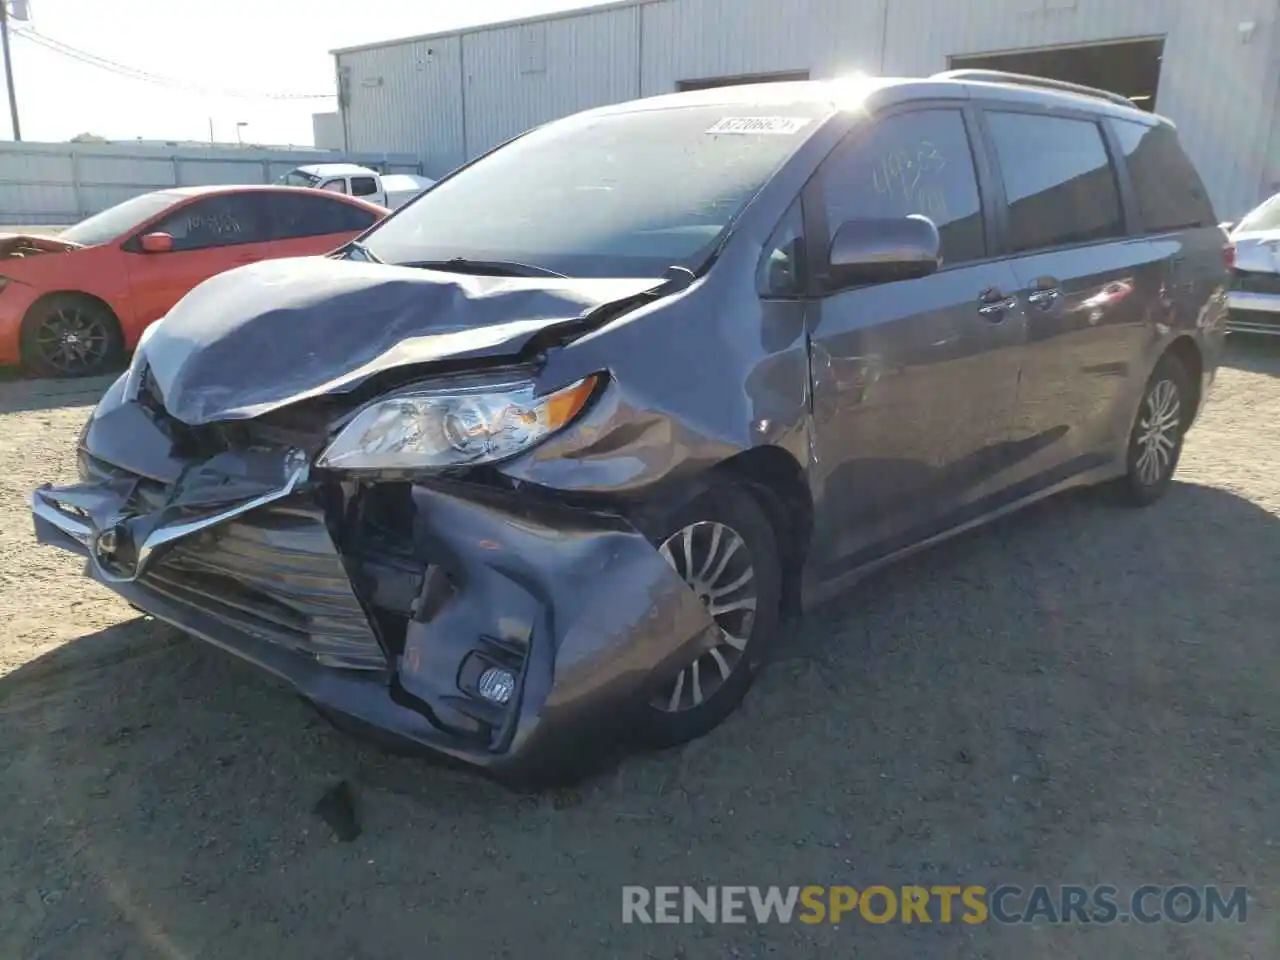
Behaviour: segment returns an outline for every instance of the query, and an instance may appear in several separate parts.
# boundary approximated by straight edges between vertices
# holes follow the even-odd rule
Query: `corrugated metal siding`
[[[339,70],[349,69],[348,102],[344,109],[349,149],[355,151],[388,150],[419,155],[427,175],[437,177],[466,160],[463,126],[461,39],[455,36],[401,46],[376,48],[341,55],[338,59]]]
[[[948,56],[1010,51],[1129,38],[1164,37],[1166,45],[1157,109],[1174,120],[1223,217],[1239,215],[1280,179],[1279,128],[1280,39],[1275,0],[827,0],[789,0],[784,12],[774,0],[658,0],[609,10],[341,54],[338,63],[354,67],[347,119],[352,148],[409,150],[429,159],[427,172],[437,176],[446,169],[535,124],[596,104],[673,91],[681,81],[803,69],[818,79],[856,70],[923,76],[947,68]],[[447,68],[439,82],[424,83],[425,68],[413,65],[428,44],[442,63],[454,54],[449,44],[459,44],[467,81],[450,86]],[[1247,43],[1238,33],[1238,23],[1256,21],[1258,29]],[[362,87],[361,77],[383,76],[383,87]]]
[[[669,0],[643,6],[643,94],[652,95],[674,91],[680,81],[808,69],[815,78],[860,70],[871,72],[878,70],[884,0],[789,0],[784,9],[776,3],[735,0]]]
[[[55,214],[65,216],[66,211],[78,209],[74,180],[74,167],[72,155],[68,152],[34,148],[27,144],[27,149],[10,153],[0,153],[0,222],[57,223],[67,221],[49,218]],[[20,219],[12,214],[29,214],[30,219]]]
[[[992,0],[988,2],[959,4],[945,0],[895,0],[890,6],[885,48],[885,74],[906,76],[925,75],[948,68],[948,56],[1008,51],[1091,42],[1126,37],[1158,36],[1165,34],[1176,19],[1183,0],[1075,0],[1072,6],[1049,6],[1045,0]]]
[[[468,155],[474,156],[534,126],[580,110],[635,98],[639,93],[639,47],[637,42],[640,7],[630,7],[539,23],[469,33],[462,38],[466,101],[466,143]]]
[[[367,155],[285,150],[237,149],[169,149],[143,146],[22,143],[0,142],[0,224],[51,224],[70,223],[142,193],[177,185],[272,182],[298,165],[346,160],[390,172],[420,172],[421,166],[414,155]]]
[[[1277,95],[1271,41],[1275,26],[1275,4],[1258,0],[1217,0],[1213,3],[1182,0],[1182,14],[1168,34],[1156,107],[1178,125],[1180,136],[1209,188],[1220,217],[1235,219],[1261,200],[1268,171],[1268,120]],[[1243,42],[1237,24],[1251,20],[1258,23],[1257,32],[1249,42]]]
[[[1002,0],[998,2],[959,4],[947,0],[893,0],[886,35],[885,74],[924,75],[948,68],[948,56],[1011,51],[1139,37],[1165,37],[1165,49],[1156,109],[1177,123],[1183,142],[1204,177],[1221,216],[1236,216],[1256,202],[1267,175],[1269,117],[1276,92],[1271,45],[1276,3],[1272,0],[1041,0]],[[1258,23],[1257,33],[1249,43],[1242,42],[1236,25],[1244,20]],[[1263,97],[1267,105],[1261,109],[1255,104]]]

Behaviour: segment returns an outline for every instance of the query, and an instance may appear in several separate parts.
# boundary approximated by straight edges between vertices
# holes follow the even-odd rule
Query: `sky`
[[[84,132],[114,140],[159,139],[211,140],[229,144],[240,136],[246,143],[310,145],[313,141],[311,114],[337,109],[331,49],[590,5],[593,0],[476,0],[456,5],[447,0],[29,0],[31,22],[14,24],[11,49],[21,131],[26,141],[64,141]],[[178,88],[121,76],[48,48],[48,40],[184,85]],[[13,138],[6,102],[0,98],[0,140]],[[268,99],[261,94],[330,95],[322,99]],[[47,42],[21,35],[32,28]]]

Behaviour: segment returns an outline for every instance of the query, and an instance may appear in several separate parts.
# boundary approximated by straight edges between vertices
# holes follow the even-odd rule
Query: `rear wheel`
[[[720,724],[741,703],[768,648],[776,641],[780,622],[781,574],[775,532],[754,497],[740,485],[723,484],[704,494],[669,518],[658,541],[659,552],[706,606],[719,630],[716,644],[693,659],[654,693],[642,716],[642,738],[655,745],[675,745],[700,737]]]
[[[1159,362],[1148,381],[1129,439],[1125,475],[1116,482],[1116,489],[1124,501],[1134,506],[1144,506],[1155,502],[1165,493],[1172,480],[1180,458],[1185,430],[1191,415],[1190,405],[1192,396],[1189,376],[1184,366],[1176,356],[1167,353]]]
[[[117,320],[110,310],[98,301],[82,296],[69,294],[50,297],[34,306],[23,321],[21,341],[23,365],[37,376],[64,378],[85,377],[105,373],[117,367],[124,353],[123,340]]]

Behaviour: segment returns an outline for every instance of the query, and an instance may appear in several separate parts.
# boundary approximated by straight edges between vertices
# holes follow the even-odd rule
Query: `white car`
[[[1280,194],[1276,194],[1257,207],[1231,228],[1230,236],[1235,248],[1235,264],[1228,299],[1229,312],[1228,331],[1280,336]]]
[[[300,166],[284,176],[279,182],[289,185],[312,187],[355,196],[393,210],[402,206],[431,186],[435,182],[425,177],[408,174],[381,174],[370,168],[348,163],[326,163]]]

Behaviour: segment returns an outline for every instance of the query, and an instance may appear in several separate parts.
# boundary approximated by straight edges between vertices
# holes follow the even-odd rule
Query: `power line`
[[[209,96],[245,99],[302,100],[334,99],[336,94],[271,93],[211,88],[133,67],[67,44],[42,34],[32,28],[11,29],[12,35],[68,58],[133,80]]]

